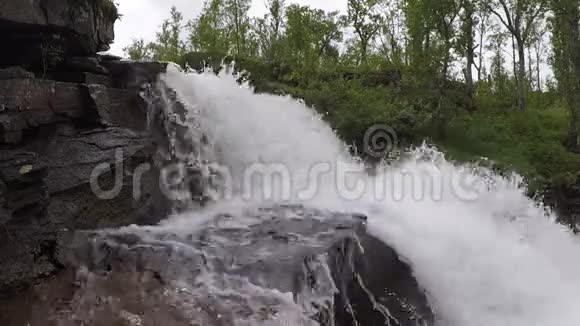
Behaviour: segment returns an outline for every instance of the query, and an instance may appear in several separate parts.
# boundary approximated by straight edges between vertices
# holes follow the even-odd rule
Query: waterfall
[[[440,325],[455,326],[527,326],[578,325],[580,310],[577,305],[580,301],[580,244],[568,229],[556,223],[555,215],[527,197],[519,177],[503,177],[483,168],[451,163],[436,149],[425,146],[401,155],[400,161],[371,168],[350,155],[347,147],[315,111],[291,97],[256,94],[246,85],[239,85],[234,77],[226,73],[217,76],[212,73],[188,74],[171,67],[161,80],[172,89],[198,124],[197,128],[211,145],[211,155],[202,158],[203,164],[211,165],[221,181],[216,196],[207,209],[212,211],[240,209],[257,205],[286,204],[302,204],[324,209],[365,214],[368,218],[368,231],[396,250],[404,261],[410,264],[420,285],[426,290]],[[170,218],[157,227],[158,232],[177,232],[195,226],[204,212],[196,211]],[[396,146],[396,140],[390,129],[384,127],[383,145]]]

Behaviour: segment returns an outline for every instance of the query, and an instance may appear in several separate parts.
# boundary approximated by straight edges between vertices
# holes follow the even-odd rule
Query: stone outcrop
[[[69,83],[35,79],[0,80],[0,102],[3,109],[0,113],[0,181],[2,185],[0,195],[0,232],[10,235],[0,242],[0,288],[4,291],[24,287],[38,279],[58,270],[60,264],[54,263],[54,252],[43,248],[53,248],[61,230],[120,226],[152,219],[149,202],[158,186],[152,159],[155,149],[152,137],[147,131],[146,105],[141,103],[138,92],[122,89],[112,89],[102,85]],[[111,198],[99,197],[95,192],[95,185],[107,191],[117,186],[121,190]],[[142,165],[151,167],[139,175],[140,187],[137,198],[134,186],[133,173]],[[103,167],[99,174],[93,174],[99,166]],[[159,212],[160,219],[167,213]]]
[[[0,40],[1,44],[10,44],[10,47],[4,49],[0,54],[0,67],[23,65],[37,69],[44,72],[76,56],[90,56],[100,51],[107,51],[114,38],[114,24],[118,17],[117,10],[112,0],[47,0],[31,0],[27,1],[0,1]]]
[[[555,210],[559,219],[559,222],[570,227],[575,233],[580,233],[580,184],[571,186],[548,189],[544,195],[544,202]]]
[[[125,225],[154,223],[167,216],[167,208],[159,193],[159,173],[153,161],[157,147],[148,127],[148,104],[141,96],[142,86],[153,83],[165,68],[164,63],[131,64],[111,55],[98,55],[97,51],[107,50],[113,39],[113,25],[117,18],[116,9],[110,0],[73,0],[0,1],[0,42],[11,45],[0,53],[0,295],[8,295],[34,284],[60,270],[62,266],[56,259],[58,238],[67,230],[92,229]],[[102,189],[104,195],[98,196],[95,189]],[[107,191],[119,188],[113,195]],[[138,178],[138,188],[133,180]]]

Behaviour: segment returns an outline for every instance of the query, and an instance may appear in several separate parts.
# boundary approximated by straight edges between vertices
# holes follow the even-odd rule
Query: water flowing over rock
[[[69,2],[52,0],[12,1],[0,2],[0,42],[13,45],[0,54],[0,244],[0,324],[5,325],[249,325],[362,325],[387,324],[418,326],[432,324],[434,317],[423,290],[418,284],[409,265],[402,261],[393,249],[368,234],[364,215],[340,213],[298,205],[240,205],[225,211],[215,201],[224,186],[217,148],[205,131],[200,112],[159,76],[167,72],[167,64],[152,62],[129,62],[110,55],[99,55],[113,40],[113,25],[118,16],[110,0],[84,0]]]
[[[78,287],[68,290],[67,304],[58,306],[51,305],[53,293],[36,302],[32,311],[45,311],[63,325],[77,321],[90,325],[99,325],[104,321],[121,322],[128,316],[134,316],[144,325],[164,324],[169,325],[308,325],[428,325],[433,318],[425,297],[407,267],[390,248],[366,234],[364,217],[296,206],[249,209],[238,213],[221,213],[189,230],[184,225],[178,231],[168,225],[143,229],[129,228],[119,230],[77,233],[67,247],[60,252],[61,261],[70,266],[87,266],[52,282],[47,288],[62,288],[65,283],[75,283]],[[376,269],[375,259],[381,259],[380,269]]]

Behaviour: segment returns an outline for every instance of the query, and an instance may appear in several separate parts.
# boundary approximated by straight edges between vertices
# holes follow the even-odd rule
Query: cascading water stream
[[[335,211],[358,212],[368,215],[370,232],[394,248],[412,267],[419,282],[425,289],[442,326],[553,326],[574,326],[580,324],[580,242],[567,229],[556,223],[553,215],[529,199],[516,181],[500,177],[477,167],[457,166],[445,160],[441,153],[427,148],[420,149],[394,165],[378,168],[370,176],[362,164],[350,156],[346,147],[323,120],[306,106],[288,97],[255,94],[247,87],[241,87],[231,75],[216,76],[212,73],[186,74],[171,66],[162,79],[167,86],[175,90],[180,99],[196,117],[203,132],[214,147],[214,157],[226,179],[221,199],[212,204],[211,211],[277,203],[302,203]],[[200,222],[187,213],[163,222],[158,231],[177,232]],[[280,178],[260,183],[248,171],[263,175],[274,175]]]

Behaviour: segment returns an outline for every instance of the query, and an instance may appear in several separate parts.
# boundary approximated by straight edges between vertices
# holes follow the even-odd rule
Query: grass
[[[548,187],[569,187],[577,184],[580,179],[580,155],[567,151],[563,144],[569,120],[567,111],[556,104],[545,106],[531,103],[528,112],[522,112],[501,110],[483,106],[480,111],[470,115],[464,115],[457,118],[449,125],[448,136],[445,140],[439,140],[442,146],[448,151],[452,158],[460,160],[469,160],[475,157],[485,156],[495,162],[497,168],[515,170],[528,178],[532,186],[537,190]]]

